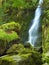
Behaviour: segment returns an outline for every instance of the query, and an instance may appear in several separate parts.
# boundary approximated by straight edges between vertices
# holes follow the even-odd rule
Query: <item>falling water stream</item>
[[[41,6],[43,2],[43,0],[39,0],[39,3],[37,7],[35,12],[35,16],[32,22],[33,22],[29,30],[29,38],[28,42],[33,46],[36,44],[37,40],[38,38],[39,40],[39,35],[38,31],[40,24],[39,26],[40,20],[41,13],[42,11]]]

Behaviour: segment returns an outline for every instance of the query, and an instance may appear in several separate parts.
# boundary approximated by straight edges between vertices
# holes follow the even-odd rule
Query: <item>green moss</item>
[[[25,49],[23,45],[21,44],[13,44],[7,51],[6,53],[9,54],[13,54],[14,53],[15,54],[20,53]]]
[[[1,60],[0,65],[11,65],[9,64],[14,65],[12,64],[17,65],[39,65],[40,64],[41,65],[42,64],[40,55],[37,53],[33,53],[35,52],[31,53],[23,54],[22,53],[11,55],[7,55],[0,57],[0,62]]]
[[[31,65],[33,64],[33,65],[39,65],[40,64],[41,65],[42,64],[41,54],[35,51],[32,48],[29,48],[30,47],[26,48],[26,47],[24,47],[22,44],[14,44],[12,47],[7,50],[7,53],[8,55],[14,55],[15,54],[15,55],[18,54],[23,59],[20,63],[21,63],[21,65],[23,65],[23,62],[24,62],[24,65],[26,64]],[[22,61],[24,61],[22,62]],[[29,57],[28,57],[29,56]],[[29,63],[28,63],[29,62]]]
[[[32,53],[33,52],[34,54],[34,51],[32,47],[23,47],[25,46],[21,43],[17,44],[14,44],[8,49],[6,53],[9,54],[19,54],[17,53],[23,54]]]
[[[44,64],[48,63],[46,64],[49,65],[49,52],[45,52],[47,53],[43,53],[42,56],[43,64]]]
[[[5,64],[10,65],[10,64],[13,65],[32,65],[33,62],[33,65],[35,65],[35,62],[34,64],[33,60],[31,56],[33,54],[24,54],[26,55],[23,54],[19,55],[21,54],[18,55],[11,55],[13,56],[6,55],[2,57],[0,57],[0,61],[2,61],[0,65],[7,65]]]
[[[9,45],[11,45],[10,42],[14,40],[18,40],[19,38],[19,37],[16,32],[12,31],[9,33],[5,32],[4,30],[0,29],[0,54],[2,55]]]
[[[5,55],[7,56],[2,56],[4,57],[0,58],[0,61],[2,61],[0,64],[1,65],[16,65],[17,63],[17,55],[15,60],[15,56],[11,56]]]
[[[42,34],[43,36],[42,43],[43,41],[42,46],[43,44],[42,48],[43,46],[43,52],[42,56],[43,60],[42,58],[44,64],[42,65],[49,65],[49,1],[48,0],[44,0],[43,7],[44,9],[43,10],[42,23]],[[47,55],[48,55],[48,56],[47,57]]]
[[[6,31],[16,31],[18,33],[20,31],[21,27],[19,23],[11,22],[9,23],[7,23],[0,26],[0,29],[2,29]]]
[[[13,40],[15,40],[19,38],[16,32],[12,31],[11,30],[11,34],[10,32],[8,33],[1,29],[0,30],[0,40],[8,41],[9,42]]]
[[[41,57],[40,53],[39,53],[35,51],[29,46],[28,49],[26,46],[25,48],[23,44],[14,44],[7,50],[6,54],[7,52],[7,55],[0,57],[1,64],[0,65],[4,65],[2,64],[8,65],[6,64],[11,65],[9,64],[13,65],[14,62],[14,65],[18,65],[16,64],[21,65],[33,65],[31,64],[35,65],[39,65],[40,64],[41,65],[42,63]]]
[[[32,65],[33,64],[33,65],[37,65],[34,62],[33,58],[32,58],[32,53],[28,53],[28,54],[19,54],[22,57],[23,60],[20,62],[21,63],[21,65],[25,64],[24,65]],[[22,62],[23,61],[23,62]]]

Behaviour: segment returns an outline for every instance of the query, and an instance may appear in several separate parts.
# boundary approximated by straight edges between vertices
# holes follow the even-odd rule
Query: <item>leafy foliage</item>
[[[35,6],[35,3],[38,1],[36,0],[28,0],[30,1],[26,0],[13,0],[15,1],[11,0],[8,0],[6,4],[7,8],[9,6],[21,8],[27,8]]]

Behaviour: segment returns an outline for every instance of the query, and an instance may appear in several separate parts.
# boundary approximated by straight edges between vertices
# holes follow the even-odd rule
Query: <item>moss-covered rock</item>
[[[41,65],[42,63],[41,54],[35,51],[34,51],[32,47],[28,47],[28,48],[22,44],[14,44],[7,50],[6,55],[0,57],[0,65]]]
[[[33,62],[33,65],[35,65],[35,62],[34,64],[32,57],[31,59],[31,54],[24,54],[26,55],[22,54],[23,55],[15,55],[9,56],[7,55],[0,58],[0,62],[1,60],[0,65],[32,65]]]
[[[1,29],[0,30],[0,40],[3,40],[9,42],[13,40],[15,40],[19,38],[19,37],[16,32],[12,31],[8,33]]]
[[[0,65],[39,65],[40,64],[41,65],[43,63],[41,62],[40,55],[39,54],[37,55],[36,53],[35,55],[33,53],[27,53],[27,54],[18,54],[18,55],[5,55],[5,56],[0,57]],[[36,55],[36,56],[35,56]]]
[[[33,48],[32,47],[27,47],[21,44],[15,44],[7,50],[7,52],[6,52],[8,55],[17,55],[17,54],[20,55],[21,57],[23,57],[22,61],[25,57],[28,57],[28,54],[31,54],[31,56],[30,59],[28,58],[28,60],[26,59],[26,62],[24,61],[24,65],[26,65],[28,63],[28,65],[32,65],[33,64],[33,65],[39,65],[40,64],[41,65],[42,64],[41,54],[33,50]],[[20,62],[21,63],[21,65],[23,65],[23,62]],[[26,62],[28,62],[26,63]],[[30,62],[30,63],[29,63]]]
[[[12,33],[8,33],[1,29],[0,30],[0,54],[3,54],[5,50],[6,49],[8,48],[6,48],[8,44],[9,45],[10,45],[9,41],[10,42],[14,40],[18,40],[19,38],[19,37],[16,32],[12,31],[10,32]]]
[[[7,51],[6,53],[9,54],[14,54],[12,53],[16,54],[20,53],[25,49],[23,45],[21,44],[13,44]]]
[[[25,54],[34,52],[32,46],[30,44],[30,47],[27,47],[25,46],[21,43],[17,44],[14,44],[8,49],[6,53],[9,54],[19,54],[20,53]]]
[[[11,32],[9,31],[14,31],[18,33],[19,34],[21,27],[19,23],[11,22],[9,23],[7,23],[0,26],[0,29],[4,29],[2,30],[9,32],[7,31]]]
[[[7,49],[8,48],[14,43],[18,42],[20,39],[19,35],[18,35],[20,31],[21,27],[19,23],[11,22],[12,23],[7,23],[0,26],[0,55],[2,55]]]

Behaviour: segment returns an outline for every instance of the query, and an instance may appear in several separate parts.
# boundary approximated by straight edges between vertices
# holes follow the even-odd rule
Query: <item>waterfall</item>
[[[37,40],[38,39],[39,39],[40,34],[38,32],[40,25],[39,26],[40,21],[41,11],[41,6],[43,2],[43,0],[39,0],[39,3],[37,7],[35,12],[35,16],[32,22],[33,22],[29,30],[29,38],[28,42],[33,46],[36,44]]]

